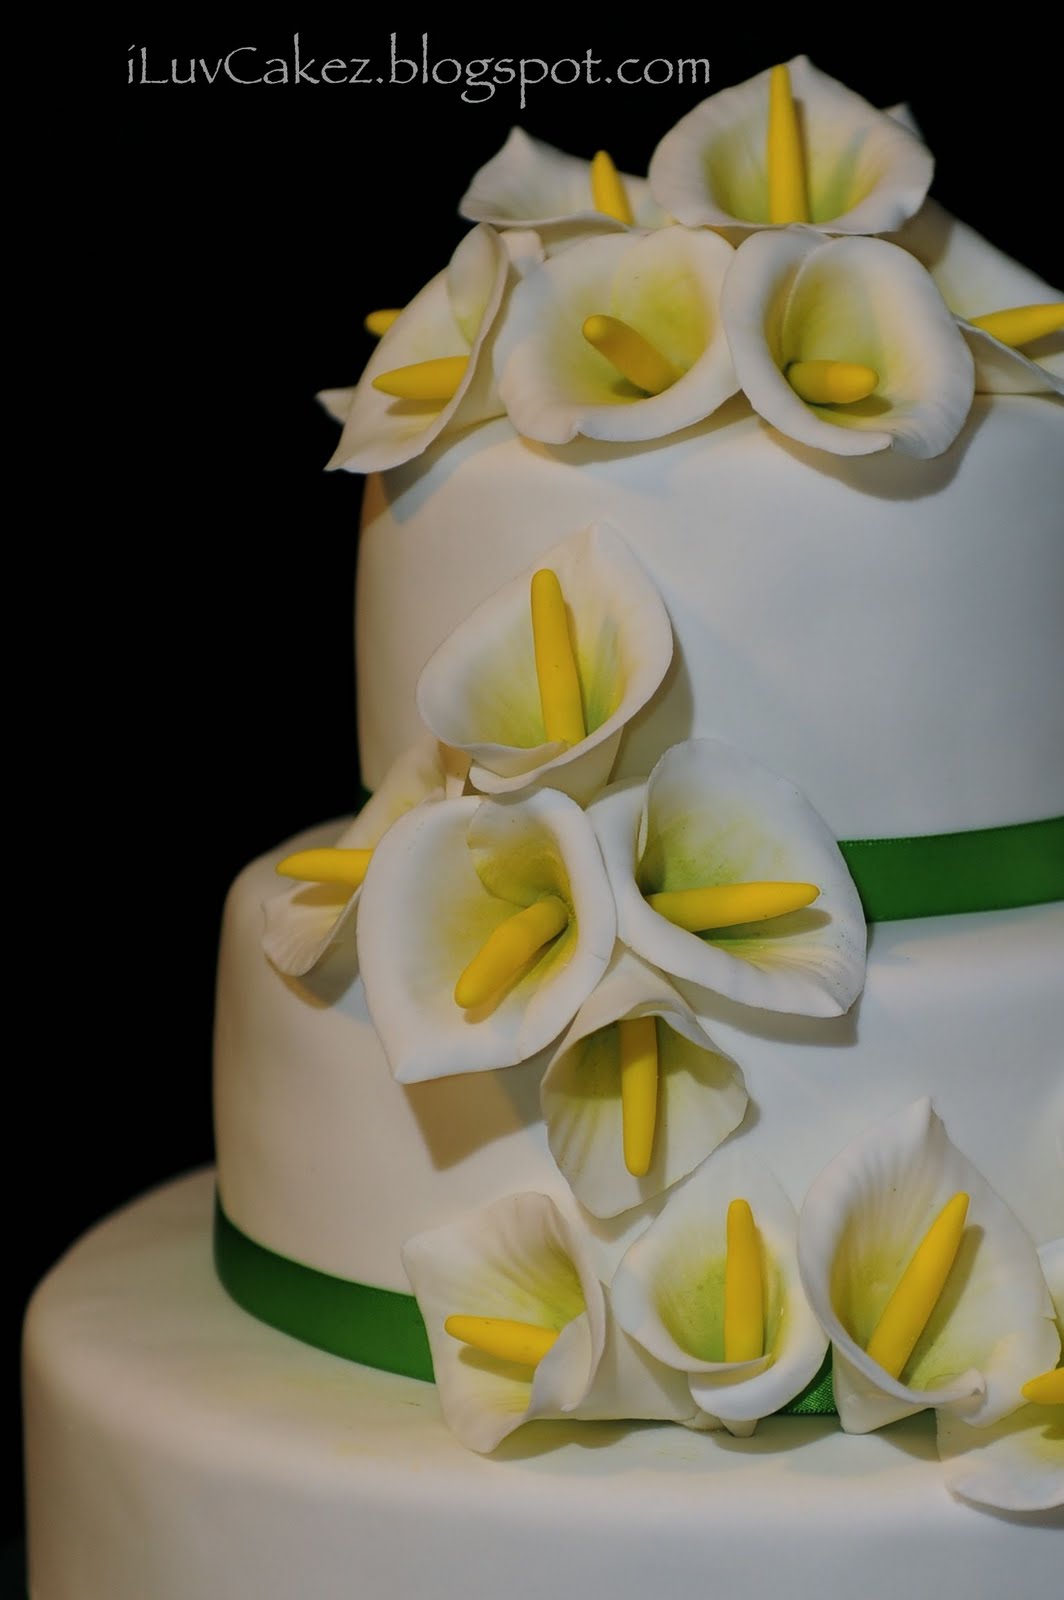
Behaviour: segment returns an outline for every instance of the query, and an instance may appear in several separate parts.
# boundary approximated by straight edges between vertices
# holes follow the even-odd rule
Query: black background
[[[639,84],[533,88],[523,113],[512,88],[481,104],[462,103],[459,86],[127,84],[128,46],[148,46],[151,77],[246,44],[291,60],[292,24],[131,24],[98,58],[87,114],[73,126],[72,171],[60,174],[57,225],[74,332],[43,419],[55,479],[67,476],[72,430],[88,449],[52,581],[69,599],[72,622],[45,643],[59,661],[60,703],[50,707],[62,802],[56,832],[71,868],[35,881],[59,923],[29,959],[45,980],[34,1021],[40,1040],[8,1063],[22,1102],[8,1145],[24,1142],[33,1181],[20,1176],[8,1206],[10,1265],[3,1331],[6,1466],[17,1474],[16,1358],[20,1312],[33,1283],[83,1229],[139,1191],[211,1158],[210,1041],[217,930],[225,889],[244,861],[300,828],[350,809],[358,787],[350,633],[360,480],[322,472],[337,431],[314,401],[316,389],[353,382],[371,349],[360,319],[372,307],[402,303],[445,263],[464,228],[455,209],[468,180],[513,125],[587,157],[604,144],[623,169],[642,172],[659,137],[708,90]],[[430,58],[602,56],[603,61],[708,56],[715,90],[801,51],[879,105],[908,99],[938,162],[934,194],[1051,281],[1060,277],[1059,70],[1061,36],[1008,43],[1008,17],[987,32],[957,13],[938,13],[960,40],[932,42],[903,11],[864,4],[802,28],[735,27],[708,7],[703,27],[673,28],[649,13],[642,25],[560,24],[531,7],[475,29],[388,11],[300,28],[302,57],[387,57],[393,28],[401,55],[417,57],[427,27]],[[21,1507],[17,1485],[5,1500],[4,1538],[15,1532]]]

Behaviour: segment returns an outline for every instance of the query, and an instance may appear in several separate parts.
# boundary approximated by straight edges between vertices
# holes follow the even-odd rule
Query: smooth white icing
[[[28,1317],[25,1348],[30,1571],[32,1600],[346,1600],[355,1594],[398,1600],[540,1600],[547,1594],[637,1600],[648,1594],[783,1594],[802,1600],[859,1592],[864,1600],[939,1593],[989,1597],[1053,1593],[1064,1512],[1024,1517],[985,1514],[951,1498],[942,1481],[930,1416],[913,1418],[883,1433],[849,1438],[823,1419],[769,1418],[748,1441],[694,1434],[675,1426],[532,1423],[486,1459],[463,1449],[443,1427],[433,1387],[333,1358],[265,1327],[230,1302],[214,1276],[209,1252],[211,1175],[198,1174],[162,1189],[107,1221],[78,1244],[40,1287]]]
[[[469,431],[367,485],[359,567],[356,631],[363,780],[375,788],[393,758],[420,734],[414,687],[429,655],[473,608],[565,536],[596,519],[613,523],[654,578],[672,619],[679,650],[666,686],[626,733],[617,775],[646,773],[667,746],[695,734],[723,737],[797,783],[843,839],[930,833],[1032,820],[1064,810],[1064,628],[1064,538],[1064,406],[1045,397],[977,397],[969,422],[949,453],[926,463],[889,454],[847,459],[797,446],[733,400],[705,424],[660,444],[543,446],[517,439],[505,418]]]
[[[537,1095],[545,1057],[503,1071],[471,1074],[403,1087],[394,1083],[367,1013],[351,950],[334,952],[308,981],[281,978],[261,950],[262,900],[274,888],[276,852],[247,868],[230,893],[222,939],[215,1065],[215,1117],[220,1189],[231,1219],[261,1244],[322,1270],[389,1288],[407,1289],[398,1253],[405,1238],[519,1189],[547,1193],[569,1208],[574,1202],[548,1151]],[[1064,995],[1059,980],[1064,957],[1064,904],[1015,911],[880,924],[872,928],[866,989],[848,1016],[825,1020],[766,1015],[721,1000],[710,1028],[716,1042],[742,1066],[754,1107],[737,1138],[771,1168],[797,1204],[826,1162],[870,1124],[929,1094],[951,1135],[1041,1244],[1059,1233],[1064,1200],[1060,1142],[1064,1129]],[[596,1226],[608,1261],[644,1212]],[[304,834],[284,850],[327,842],[337,825]]]

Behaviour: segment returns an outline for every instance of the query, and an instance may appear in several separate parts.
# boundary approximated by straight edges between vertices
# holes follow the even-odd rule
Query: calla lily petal
[[[488,1453],[527,1419],[571,1415],[588,1393],[606,1345],[606,1316],[602,1290],[581,1239],[549,1198],[536,1194],[519,1194],[497,1201],[479,1213],[409,1240],[402,1250],[403,1263],[425,1321],[443,1413],[448,1425],[466,1447]],[[523,1321],[559,1331],[558,1340],[533,1370],[480,1354],[444,1332],[446,1317],[457,1314]]]
[[[991,1427],[975,1428],[946,1413],[938,1416],[938,1446],[950,1492],[974,1503],[1011,1511],[1028,1512],[1046,1510],[1064,1505],[1064,1406],[1027,1404]],[[1039,1255],[1054,1307],[1058,1332],[1064,1339],[1064,1237],[1040,1248]]]
[[[575,1407],[573,1414],[577,1420],[653,1420],[678,1422],[690,1427],[708,1426],[701,1417],[684,1374],[657,1360],[621,1327],[612,1311],[607,1290],[606,1301],[606,1333],[604,1349],[591,1386],[585,1398]]]
[[[896,229],[920,207],[933,175],[933,159],[924,145],[906,128],[812,65],[804,55],[788,63],[792,89],[801,114],[811,224],[828,234],[870,234]],[[686,115],[660,142],[650,163],[649,180],[655,199],[683,224],[756,230],[770,226],[767,156],[770,69],[745,82],[711,96]]]
[[[454,799],[423,807],[398,821],[377,847],[363,886],[358,932],[359,962],[369,1010],[397,1080],[404,1083],[513,1065],[546,1048],[569,1023],[608,965],[615,938],[615,909],[590,824],[578,805],[559,792],[543,789],[521,800]],[[539,951],[494,1003],[464,1011],[455,1000],[455,984],[492,933],[520,910],[555,896],[571,909],[568,926]]]
[[[594,208],[589,161],[562,152],[514,127],[502,148],[475,175],[459,206],[461,216],[499,228],[535,228],[549,241],[555,231],[564,228],[566,235],[625,230],[627,225]],[[652,196],[647,179],[621,174],[637,227],[657,228],[667,220]]]
[[[385,470],[411,460],[445,431],[454,431],[501,414],[504,408],[493,385],[490,343],[508,287],[519,276],[511,261],[515,252],[523,261],[530,247],[527,234],[517,235],[510,246],[492,229],[482,226],[473,229],[458,245],[449,267],[432,279],[406,307],[376,346],[344,413],[344,433],[329,465],[357,472]],[[375,388],[374,380],[397,369],[443,358],[464,358],[468,364],[450,399],[429,401],[398,399]],[[342,392],[330,391],[321,400],[335,415],[343,408]]]
[[[296,882],[265,902],[264,949],[271,962],[284,974],[300,977],[312,969],[332,945],[354,940],[356,910],[362,889],[349,890],[337,885]],[[354,849],[374,848],[399,816],[425,802],[444,798],[448,783],[448,765],[453,766],[453,754],[444,751],[434,738],[425,738],[398,757],[373,796],[335,841],[335,848]]]
[[[671,227],[647,235],[615,234],[581,241],[527,274],[515,291],[494,352],[499,389],[515,428],[529,438],[564,444],[579,434],[598,439],[624,441],[658,438],[682,429],[714,412],[738,387],[719,312],[721,288],[734,251],[720,236]],[[679,377],[659,393],[649,394],[627,379],[583,334],[586,321],[601,315],[619,319],[646,339]]]
[[[619,946],[611,967],[580,1011],[551,1061],[540,1090],[551,1153],[578,1200],[595,1216],[612,1217],[666,1190],[693,1171],[742,1121],[748,1100],[741,1073],[733,1061],[715,1049],[689,1005],[662,975]],[[644,1177],[633,1176],[624,1163],[618,1025],[623,1019],[658,1017],[658,1105],[651,1166]]]
[[[1051,334],[1021,349],[1013,349],[982,329],[971,327],[971,319],[996,311],[1060,301],[1064,295],[1036,274],[1014,260],[930,198],[895,237],[895,242],[914,255],[930,273],[948,307],[959,320],[974,357],[976,393],[1064,393],[1064,333]]]
[[[672,630],[661,597],[622,539],[606,526],[594,525],[546,552],[536,566],[556,572],[567,606],[581,686],[587,737],[572,746],[546,741],[535,661],[529,597],[531,570],[519,576],[471,614],[429,660],[418,683],[417,700],[422,720],[448,744],[472,757],[471,781],[480,791],[501,794],[545,782],[581,800],[589,799],[607,781],[623,726],[646,704],[663,680],[672,656]]]
[[[729,745],[709,739],[691,741],[668,750],[645,785],[632,781],[611,786],[589,808],[617,902],[619,937],[643,958],[676,977],[748,1005],[815,1016],[837,1016],[849,1008],[863,985],[866,930],[859,899],[836,842],[824,822],[795,787]],[[644,897],[651,892],[763,880],[813,883],[821,889],[819,899],[809,908],[760,923],[704,934],[688,933],[655,912]]]
[[[954,320],[930,277],[907,252],[880,239],[827,239],[804,228],[752,235],[738,250],[724,287],[723,314],[739,380],[753,407],[780,431],[805,444],[839,454],[860,455],[888,448],[922,458],[941,454],[957,436],[971,408],[974,379],[973,359]],[[851,404],[814,404],[800,397],[785,376],[793,362],[826,361],[857,363],[871,368],[879,379],[873,394]]]
[[[845,1430],[862,1433],[930,1406],[983,1428],[1018,1408],[1022,1383],[1054,1365],[1060,1350],[1051,1304],[1034,1246],[1009,1210],[949,1138],[926,1098],[870,1130],[835,1158],[809,1189],[800,1220],[799,1257],[807,1296],[835,1348],[835,1400]],[[966,1227],[947,1283],[900,1379],[893,1379],[864,1350],[904,1269],[943,1205],[958,1192],[970,1195]]]
[[[659,1216],[627,1252],[610,1288],[611,1305],[620,1324],[658,1360],[687,1373],[691,1392],[700,1409],[736,1433],[749,1433],[758,1419],[783,1407],[813,1379],[823,1360],[828,1342],[806,1301],[799,1279],[796,1249],[797,1219],[793,1206],[769,1172],[743,1153],[741,1144],[718,1152],[670,1197]],[[724,1360],[724,1281],[727,1252],[726,1218],[731,1200],[746,1198],[753,1214],[760,1243],[764,1305],[764,1354],[744,1362]]]

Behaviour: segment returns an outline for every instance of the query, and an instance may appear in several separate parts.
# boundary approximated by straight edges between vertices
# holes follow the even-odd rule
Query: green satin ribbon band
[[[250,1239],[226,1215],[219,1199],[215,1199],[214,1256],[218,1276],[231,1297],[247,1312],[274,1328],[325,1351],[368,1366],[430,1382],[435,1378],[425,1326],[414,1297],[333,1276],[282,1257]],[[829,1358],[809,1387],[783,1410],[787,1414],[834,1414]]]

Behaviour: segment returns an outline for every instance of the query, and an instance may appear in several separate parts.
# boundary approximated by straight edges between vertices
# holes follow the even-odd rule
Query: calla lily
[[[369,1011],[397,1080],[405,1083],[508,1066],[527,1059],[549,1045],[567,1026],[608,965],[615,938],[615,909],[590,823],[576,803],[556,790],[541,790],[521,800],[454,799],[418,809],[398,821],[376,849],[363,887],[358,936],[359,963]],[[532,919],[558,912],[535,947],[493,981],[486,996],[467,997],[460,982],[500,929],[536,906]]]
[[[973,319],[1002,310],[1062,301],[1064,294],[1014,260],[930,198],[896,236],[896,243],[912,253],[930,273],[948,307],[958,318],[975,360],[975,387],[977,392],[1064,394],[1064,332],[1057,331],[1016,349],[971,323]]]
[[[920,140],[892,118],[816,68],[803,55],[787,64],[794,98],[798,105],[810,223],[827,234],[871,234],[895,229],[916,212],[925,197],[933,172],[933,159]],[[751,230],[773,226],[769,198],[768,142],[771,69],[703,101],[663,138],[650,162],[649,183],[658,203],[685,225]]]
[[[601,844],[616,902],[619,938],[642,957],[673,976],[753,1007],[818,1016],[836,1016],[850,1008],[864,981],[865,922],[856,890],[830,830],[795,787],[722,741],[705,739],[674,746],[657,764],[646,783],[631,780],[610,786],[588,810]],[[809,884],[820,890],[814,905],[766,920],[693,934],[668,920],[648,903],[648,894],[764,881]]]
[[[335,943],[353,942],[361,886],[298,880],[265,902],[264,951],[274,965],[288,976],[302,976],[312,969]],[[442,800],[447,793],[461,792],[462,777],[455,767],[454,754],[443,749],[434,738],[424,738],[396,759],[380,786],[352,822],[336,838],[333,850],[372,850],[398,818],[425,801]]]
[[[1011,1511],[1029,1512],[1047,1510],[1064,1505],[1064,1404],[1027,1404],[990,1427],[976,1428],[949,1414],[938,1414],[938,1446],[947,1485],[954,1494],[974,1503]],[[1040,1249],[1039,1256],[1053,1303],[1058,1333],[1064,1340],[1064,1237]]]
[[[592,164],[531,137],[515,126],[497,154],[478,170],[460,204],[460,214],[465,218],[499,228],[525,228],[539,231],[547,241],[556,240],[560,233],[569,238],[597,231],[618,231],[630,225],[596,207],[592,178]],[[644,229],[662,226],[667,219],[651,195],[647,180],[627,174],[619,175],[631,209],[633,225]]]
[[[586,801],[607,782],[624,725],[647,703],[665,676],[673,651],[671,624],[657,590],[621,538],[609,527],[594,525],[547,551],[536,566],[556,573],[565,602],[581,691],[585,737],[572,744],[546,738],[530,607],[530,571],[511,582],[471,614],[429,660],[417,688],[418,712],[434,733],[472,758],[471,782],[484,793],[507,793],[543,782]]]
[[[344,431],[329,466],[359,473],[384,470],[413,459],[441,434],[470,426],[504,412],[492,377],[490,345],[504,298],[519,270],[542,253],[537,240],[527,233],[508,235],[505,242],[491,227],[475,227],[459,244],[448,267],[415,296],[378,343],[357,386],[347,396],[344,391],[326,391],[320,398],[331,414],[344,421]],[[395,372],[433,362],[453,362],[432,398],[401,398],[374,385]]]
[[[829,239],[805,229],[752,235],[737,251],[723,291],[723,315],[739,380],[753,407],[779,430],[806,445],[844,455],[861,455],[889,448],[918,457],[932,457],[949,448],[970,412],[974,381],[973,360],[962,335],[931,278],[907,252],[880,239]],[[814,363],[853,364],[871,375],[852,400],[823,403],[799,390],[798,373]]]
[[[950,1140],[926,1098],[864,1134],[839,1155],[811,1186],[800,1217],[799,1256],[807,1296],[834,1346],[834,1393],[843,1428],[863,1433],[928,1407],[982,1428],[996,1423],[1021,1405],[1021,1384],[1055,1365],[1060,1347],[1052,1306],[1034,1246],[1004,1203]],[[958,1196],[968,1196],[967,1215],[958,1250],[921,1334],[895,1378],[867,1350],[911,1260],[945,1206]]]
[[[806,1301],[799,1279],[796,1250],[797,1218],[793,1207],[770,1173],[744,1154],[740,1145],[714,1154],[667,1202],[659,1216],[627,1252],[610,1287],[611,1306],[621,1326],[660,1362],[687,1373],[692,1396],[702,1411],[719,1420],[733,1433],[748,1435],[760,1418],[778,1410],[802,1391],[819,1371],[828,1343]],[[760,1322],[751,1347],[756,1353],[738,1358],[727,1350],[733,1326],[726,1302],[729,1248],[728,1214],[732,1201],[747,1201],[757,1239],[749,1266],[757,1279]]]
[[[621,234],[583,240],[530,271],[515,291],[494,352],[499,389],[515,428],[527,437],[551,443],[566,443],[579,434],[612,442],[660,438],[705,418],[738,389],[719,313],[720,293],[734,251],[720,236],[670,227],[645,235]],[[591,343],[591,324],[621,325],[621,340],[636,356],[604,352],[604,342]]]
[[[580,1011],[551,1061],[540,1090],[551,1153],[577,1199],[595,1216],[612,1217],[665,1191],[694,1170],[742,1122],[748,1099],[739,1067],[716,1049],[687,1003],[662,975],[619,946],[612,966]],[[645,1017],[655,1025],[657,1053],[656,1117],[650,1130],[652,1157],[644,1176],[633,1175],[626,1165],[621,1083],[621,1025]]]

